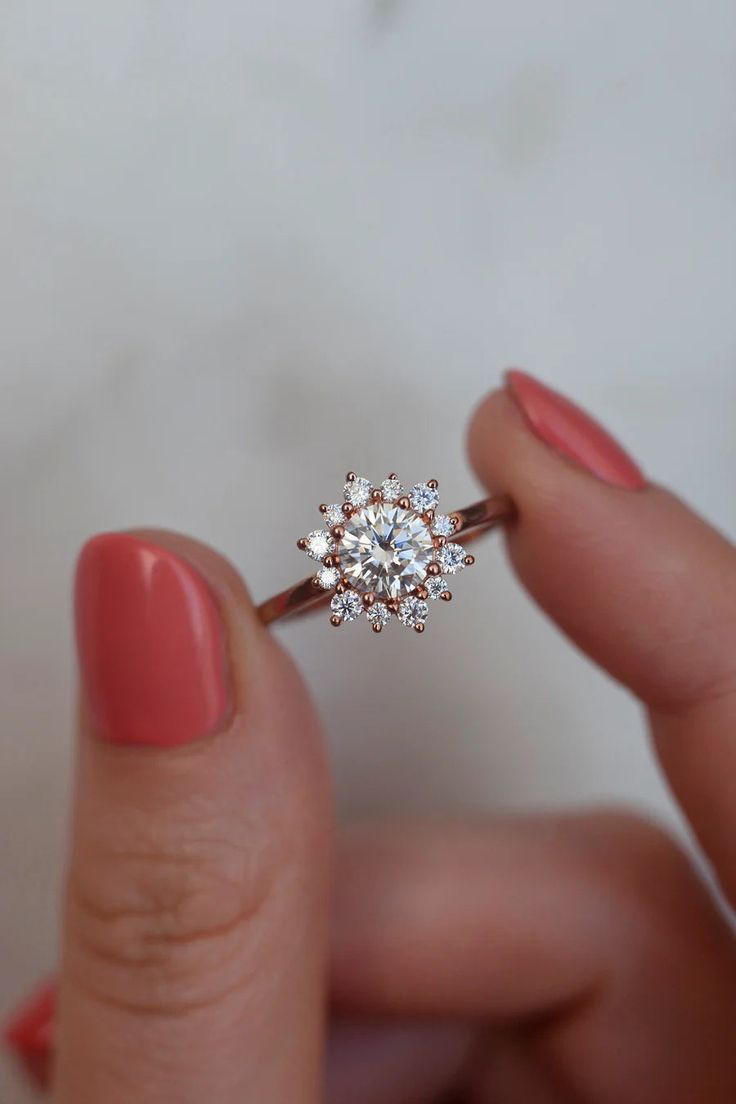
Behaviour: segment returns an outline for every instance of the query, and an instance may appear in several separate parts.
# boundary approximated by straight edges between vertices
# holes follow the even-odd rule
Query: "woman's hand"
[[[328,998],[332,1009],[326,1093],[327,1104],[435,1104],[450,1098],[470,1104],[732,1104],[736,1097],[736,945],[728,924],[678,847],[661,830],[627,813],[608,811],[553,817],[489,817],[470,823],[385,823],[354,828],[341,835],[329,893],[329,791],[318,722],[297,672],[257,617],[234,570],[212,551],[183,537],[157,532],[97,537],[82,553],[76,587],[82,691],[75,827],[69,873],[56,1039],[55,1101],[62,1104],[315,1104],[324,1100],[322,1057],[323,1011]],[[512,375],[509,390],[492,394],[474,415],[470,456],[485,486],[510,492],[520,512],[507,538],[512,564],[535,600],[583,650],[642,699],[659,759],[729,901],[736,901],[736,551],[670,494],[643,484],[635,466],[579,412],[525,377]]]

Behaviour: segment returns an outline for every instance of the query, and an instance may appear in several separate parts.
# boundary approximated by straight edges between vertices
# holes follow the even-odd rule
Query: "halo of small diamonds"
[[[457,573],[473,561],[461,545],[448,541],[455,531],[455,517],[436,512],[439,502],[438,483],[434,479],[414,484],[409,492],[394,472],[378,484],[349,471],[343,490],[343,502],[320,506],[324,526],[297,541],[299,548],[320,565],[312,580],[314,591],[332,595],[330,602],[330,623],[335,626],[359,619],[364,612],[373,632],[379,635],[395,617],[399,623],[419,633],[424,631],[429,612],[429,600],[451,599],[445,576]]]

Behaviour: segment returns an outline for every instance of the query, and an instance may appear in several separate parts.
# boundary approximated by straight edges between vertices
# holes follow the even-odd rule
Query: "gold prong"
[[[397,504],[400,508],[405,509],[410,509],[410,501],[408,496],[403,495],[398,499]]]
[[[337,614],[333,614],[330,618],[330,622],[333,627],[338,627],[342,624],[342,620],[341,616]]]
[[[371,499],[374,503],[378,503],[383,501],[383,492],[379,489],[374,489],[371,495]]]
[[[433,509],[429,509],[424,513],[423,518],[428,525],[432,524],[435,518],[435,512]]]
[[[377,622],[372,625],[372,631],[375,633],[379,633],[381,632],[383,627],[380,623]]]
[[[429,592],[425,586],[419,585],[414,589],[414,593],[416,597],[422,600],[426,600]]]
[[[443,536],[434,536],[433,541],[434,547],[437,548],[444,546],[447,542],[447,538]]]
[[[395,472],[390,472],[387,478],[390,480],[393,480],[398,479],[398,474]]]
[[[451,514],[450,517],[453,527],[453,532],[457,532],[462,523],[462,520],[458,514]]]
[[[350,503],[346,502],[342,506],[342,511],[346,518],[350,518],[356,510]]]
[[[437,479],[431,479],[427,481],[427,486],[435,491],[439,485]]]
[[[448,602],[452,600],[452,593],[448,590],[444,590],[440,596],[441,600]]]
[[[356,478],[356,473],[353,471],[348,471],[346,474],[346,482],[352,483]]]
[[[421,622],[414,626],[414,631],[421,634],[425,631],[425,627],[424,623],[421,623]]]
[[[431,562],[427,568],[427,574],[434,576],[439,576],[441,573],[441,568],[439,564],[435,562]]]
[[[343,594],[347,588],[343,580],[342,579],[336,584],[335,589],[338,594]]]
[[[464,558],[464,564],[467,566],[472,566],[475,562],[475,557],[471,554],[467,554]]]
[[[337,540],[341,540],[345,535],[345,528],[341,525],[335,525],[331,530],[332,536]]]
[[[307,540],[304,536],[296,542],[298,549],[302,551],[306,551],[308,544]]]
[[[321,503],[318,508],[320,513],[324,514],[327,512],[328,508],[328,504],[324,503]]]
[[[369,592],[363,595],[362,599],[364,607],[368,609],[373,606],[376,600],[375,593]]]
[[[327,567],[333,567],[337,566],[337,557],[333,554],[329,554],[324,557],[323,563]]]
[[[387,606],[395,613],[398,612],[399,607],[400,603],[398,598],[392,598],[387,602]]]
[[[318,576],[313,576],[311,582],[313,589],[321,591],[323,589],[320,584],[318,580]]]

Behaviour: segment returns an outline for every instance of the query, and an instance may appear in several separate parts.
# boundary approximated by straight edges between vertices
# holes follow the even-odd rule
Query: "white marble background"
[[[721,526],[736,533],[736,318],[735,8],[730,0],[581,0],[490,3],[486,0],[217,0],[206,5],[170,0],[131,0],[124,4],[6,0],[0,8],[0,485],[2,492],[0,668],[0,1012],[55,960],[57,900],[69,795],[73,689],[68,582],[78,544],[95,530],[148,522],[189,530],[226,550],[260,596],[298,577],[304,567],[293,540],[311,525],[311,504],[331,498],[348,466],[377,477],[394,467],[409,480],[438,474],[448,506],[472,499],[475,490],[462,453],[468,409],[511,362],[533,370],[601,413],[652,475],[678,488]],[[563,642],[514,585],[498,543],[483,548],[478,566],[423,639],[326,629],[320,620],[278,630],[302,665],[324,714],[344,809],[485,808],[625,799],[673,817],[630,700]],[[0,1099],[7,1104],[29,1099],[7,1062],[0,1064]]]

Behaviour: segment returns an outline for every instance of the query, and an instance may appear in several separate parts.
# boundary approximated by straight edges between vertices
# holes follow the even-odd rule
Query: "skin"
[[[324,1102],[322,1051],[325,1001],[331,1001],[326,1100],[332,1104],[724,1104],[736,1100],[736,944],[725,916],[678,846],[658,827],[625,811],[605,810],[550,817],[489,817],[466,823],[400,822],[359,825],[339,835],[330,878],[329,786],[318,721],[295,667],[256,618],[249,596],[233,569],[214,552],[179,535],[157,533],[151,538],[188,558],[209,581],[227,626],[237,707],[225,732],[176,750],[116,747],[99,741],[82,707],[75,824],[69,870],[54,1093],[56,1104],[201,1104]],[[641,700],[661,766],[729,902],[736,903],[736,550],[669,493],[651,485],[636,493],[609,486],[550,450],[531,433],[508,394],[496,391],[478,407],[470,429],[470,460],[486,487],[507,489],[519,506],[519,519],[506,533],[509,556],[521,583],[568,637]]]

